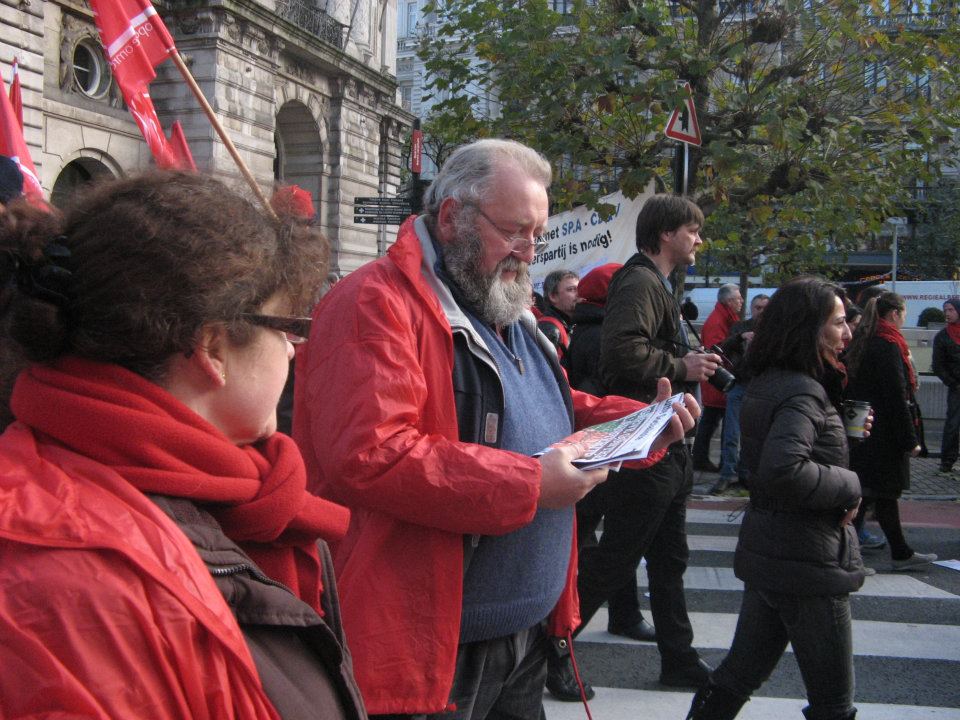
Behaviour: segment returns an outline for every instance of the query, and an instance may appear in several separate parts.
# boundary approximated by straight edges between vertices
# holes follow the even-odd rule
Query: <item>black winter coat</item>
[[[769,370],[750,380],[741,411],[742,460],[749,470],[750,504],[744,515],[734,562],[735,575],[751,587],[795,595],[835,595],[856,591],[863,583],[864,573],[856,532],[851,524],[841,528],[840,521],[846,510],[855,506],[861,494],[857,476],[847,468],[847,443],[841,419],[820,382],[807,375],[785,370]]]
[[[570,385],[576,389],[599,396],[606,395],[601,381],[599,368],[602,325],[604,317],[604,307],[588,302],[579,302],[575,308],[573,315],[574,326],[566,356],[566,364],[569,375]]]
[[[869,402],[875,414],[869,439],[854,443],[851,451],[850,467],[858,474],[865,495],[871,497],[896,498],[910,486],[909,452],[919,443],[911,407],[914,397],[913,390],[909,385],[909,375],[897,346],[876,336],[869,340],[859,365],[847,388],[846,398]]]
[[[960,345],[951,339],[945,327],[934,337],[932,360],[932,370],[937,376],[948,388],[960,390]]]

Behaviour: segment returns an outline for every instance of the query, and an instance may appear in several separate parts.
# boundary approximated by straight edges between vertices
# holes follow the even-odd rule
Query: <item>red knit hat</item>
[[[622,263],[607,263],[592,270],[580,280],[577,290],[577,294],[581,300],[601,307],[605,305],[610,282],[614,273],[622,267]]]

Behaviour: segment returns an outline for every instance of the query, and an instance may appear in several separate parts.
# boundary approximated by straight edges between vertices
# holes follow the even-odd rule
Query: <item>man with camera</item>
[[[652,613],[661,660],[660,683],[676,687],[698,687],[706,683],[710,668],[692,647],[693,634],[685,605],[683,578],[689,556],[685,528],[685,503],[692,489],[693,473],[688,445],[682,440],[670,446],[667,457],[654,468],[613,472],[604,487],[604,531],[597,545],[582,549],[579,565],[578,588],[584,625],[606,600],[634,574],[641,557],[646,557]],[[702,241],[699,234],[704,219],[701,210],[686,198],[661,194],[648,199],[638,216],[636,232],[637,253],[617,272],[610,285],[602,331],[600,367],[606,391],[649,402],[655,397],[657,378],[666,376],[677,390],[692,391],[696,383],[713,375],[722,359],[717,354],[692,351],[682,323],[679,305],[669,279],[674,270],[690,266]]]

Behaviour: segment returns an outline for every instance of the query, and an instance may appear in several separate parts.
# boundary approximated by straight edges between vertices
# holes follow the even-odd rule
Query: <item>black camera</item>
[[[725,367],[732,365],[719,345],[715,345],[707,349],[707,352],[718,354],[721,358],[721,364],[717,368],[714,374],[707,378],[707,382],[716,389],[724,393],[728,392],[733,388],[737,381],[735,375]]]

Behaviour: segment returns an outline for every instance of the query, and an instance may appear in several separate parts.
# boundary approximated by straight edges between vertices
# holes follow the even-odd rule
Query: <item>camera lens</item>
[[[718,367],[713,375],[706,380],[709,384],[718,390],[725,393],[732,389],[736,382],[736,377],[729,371],[722,367]]]

